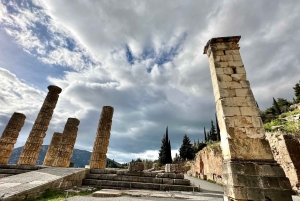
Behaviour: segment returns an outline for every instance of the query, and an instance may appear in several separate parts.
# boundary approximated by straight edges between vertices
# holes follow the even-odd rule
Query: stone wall
[[[190,171],[188,173],[189,175],[200,178],[205,179],[213,180],[214,181],[221,184],[222,182],[222,160],[223,162],[221,149],[219,145],[220,144],[214,144],[216,145],[206,147],[197,153],[195,157],[194,162],[192,163]]]
[[[300,192],[300,187],[299,189],[300,181],[300,145],[299,140],[294,137],[290,135],[286,135],[285,133],[277,131],[278,132],[270,132],[266,133],[266,136],[269,141],[275,160],[280,164],[284,171],[286,175],[289,179],[293,188],[293,190]]]

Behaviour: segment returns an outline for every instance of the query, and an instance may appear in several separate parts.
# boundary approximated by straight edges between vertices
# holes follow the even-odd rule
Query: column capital
[[[220,43],[224,43],[231,42],[238,43],[241,37],[242,36],[229,36],[227,37],[223,37],[213,38],[209,40],[204,48],[204,50],[203,54],[207,54],[207,51],[209,47],[211,44]]]
[[[49,92],[56,93],[56,94],[60,94],[62,90],[60,87],[54,85],[50,85],[46,88],[48,88]]]

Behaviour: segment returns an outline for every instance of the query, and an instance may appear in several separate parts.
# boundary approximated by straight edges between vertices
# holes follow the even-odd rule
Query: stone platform
[[[24,173],[41,169],[45,168],[46,167],[40,166],[32,166],[24,165],[6,164],[0,164],[0,178],[6,177],[19,174]]]
[[[6,177],[0,179],[0,196],[2,201],[12,201],[23,200],[29,198],[40,196],[46,189],[66,189],[75,186],[80,186],[87,173],[89,172],[89,169],[79,168],[69,168],[51,167],[46,168],[17,175]]]
[[[83,181],[83,185],[95,186],[103,188],[118,189],[145,189],[156,190],[187,191],[199,191],[199,188],[195,186],[195,187],[191,186],[189,179],[184,179],[184,175],[182,174],[169,173],[149,172],[136,172],[125,170],[101,169],[91,169],[89,174],[87,176]]]

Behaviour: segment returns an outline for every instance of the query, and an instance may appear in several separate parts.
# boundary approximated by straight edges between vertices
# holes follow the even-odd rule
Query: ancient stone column
[[[109,143],[110,133],[112,123],[112,119],[114,110],[114,108],[110,106],[103,106],[103,107],[100,119],[98,125],[96,136],[95,138],[93,150],[90,161],[90,168],[93,169],[104,169],[106,166],[106,155]]]
[[[52,139],[47,151],[46,155],[44,159],[43,165],[48,166],[52,166],[53,163],[59,151],[60,146],[62,141],[62,133],[56,132],[53,135]]]
[[[37,117],[27,140],[21,153],[20,157],[18,161],[18,165],[35,165],[41,148],[42,146],[43,140],[46,135],[46,132],[54,111],[57,102],[59,97],[59,95],[61,92],[61,88],[51,85],[47,87],[49,91],[41,108]]]
[[[231,37],[213,38],[207,42],[203,53],[208,55],[211,75],[216,105],[217,114],[221,135],[221,145],[223,157],[223,168],[224,200],[237,200],[241,201],[248,200],[280,200],[291,201],[291,186],[288,178],[286,178],[284,171],[274,159],[269,143],[265,138],[265,132],[258,108],[248,81],[247,81],[245,68],[240,55],[238,42],[241,36],[235,36]]]
[[[7,164],[10,157],[15,144],[19,135],[19,133],[24,124],[26,116],[24,114],[15,112],[11,117],[7,125],[4,130],[0,139],[0,164]]]
[[[80,122],[78,119],[74,118],[68,118],[66,125],[65,125],[60,146],[55,159],[52,165],[52,166],[57,167],[69,167],[71,158],[73,153],[74,145],[76,141],[78,126]]]

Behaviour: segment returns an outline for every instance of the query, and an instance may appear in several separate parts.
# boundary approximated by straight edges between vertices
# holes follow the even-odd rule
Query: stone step
[[[19,169],[0,169],[0,174],[12,174],[12,175],[24,173],[31,171],[32,171],[34,170]]]
[[[88,179],[84,179],[82,185],[95,186],[103,188],[122,189],[142,189],[159,190],[163,190],[182,191],[199,191],[198,187],[197,187],[182,185],[166,184],[152,183],[132,182],[124,181],[104,180]]]
[[[126,175],[108,174],[88,174],[86,178],[86,179],[105,180],[123,181],[134,182],[149,183],[168,184],[186,185],[190,185],[190,181],[187,179],[181,179],[181,177],[180,175],[180,179],[168,178],[164,178],[148,177],[130,176]]]
[[[170,173],[152,172],[140,172],[124,170],[120,170],[102,169],[91,169],[90,172],[90,174],[112,174],[123,175],[132,176],[145,177],[149,177],[166,178],[183,179],[184,177],[184,175],[180,173],[181,174]]]
[[[32,170],[36,170],[41,169],[46,167],[40,166],[36,166],[24,165],[8,164],[0,164],[0,169],[19,169]]]

